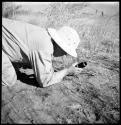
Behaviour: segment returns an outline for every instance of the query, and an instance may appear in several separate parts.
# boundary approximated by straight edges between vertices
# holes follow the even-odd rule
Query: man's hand
[[[82,73],[80,72],[84,69],[75,67],[78,63],[78,62],[75,63],[73,63],[68,69],[68,74],[77,74]]]
[[[76,74],[82,73],[80,72],[84,69],[83,68],[79,68],[75,67],[78,63],[77,61],[76,63],[74,63],[69,67],[57,72],[54,72],[54,73],[51,79],[48,83],[44,84],[43,87],[46,87],[57,83],[61,82],[61,81],[65,76],[69,74],[73,74],[78,75]]]

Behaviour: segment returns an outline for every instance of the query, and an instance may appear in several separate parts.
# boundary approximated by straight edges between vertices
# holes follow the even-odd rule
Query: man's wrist
[[[70,67],[65,69],[67,70],[67,75],[71,73],[72,72]]]

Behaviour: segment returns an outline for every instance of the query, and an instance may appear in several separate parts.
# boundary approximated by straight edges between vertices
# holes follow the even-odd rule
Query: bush
[[[16,3],[12,2],[3,2],[2,5],[2,17],[9,18],[13,17],[13,16],[16,12],[16,11],[20,6],[14,4]]]

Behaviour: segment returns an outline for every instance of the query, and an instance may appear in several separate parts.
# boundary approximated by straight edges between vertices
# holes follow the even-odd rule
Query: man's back
[[[12,60],[12,62],[15,62],[26,63],[31,65],[34,71],[34,73],[39,84],[42,86],[42,84],[45,84],[49,82],[53,74],[52,59],[53,49],[53,45],[51,41],[51,38],[46,30],[46,29],[41,28],[33,25],[32,24],[28,24],[23,22],[15,21],[7,19],[4,18],[2,21],[2,51],[4,52],[6,57],[9,61],[2,72],[2,75],[6,77],[7,76],[9,72],[7,73],[6,74],[7,68],[7,66],[9,66]],[[11,84],[11,77],[13,76],[10,76],[6,78],[9,80]],[[5,60],[4,54],[3,57]],[[4,66],[4,62],[2,62],[3,64]],[[12,65],[11,66],[13,69]]]
[[[53,46],[51,42],[51,38],[48,34],[46,30],[46,29],[30,24],[23,22],[12,20],[4,18],[2,20],[2,24],[8,31],[14,35],[15,33],[23,43],[24,44],[25,44],[30,51],[32,51],[36,50],[36,51],[40,50],[47,53],[52,54],[53,54]],[[15,45],[13,46],[15,53],[19,51],[18,47]],[[11,48],[6,46],[10,44],[4,43],[7,41],[5,40],[3,44],[5,44],[3,49],[8,48],[6,49]],[[11,47],[12,45],[13,45],[12,43]],[[12,53],[14,53],[13,51]]]

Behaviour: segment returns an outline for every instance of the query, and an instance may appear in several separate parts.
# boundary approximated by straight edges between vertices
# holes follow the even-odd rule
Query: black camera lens
[[[87,66],[87,62],[82,62],[78,64],[74,67],[83,68]]]

